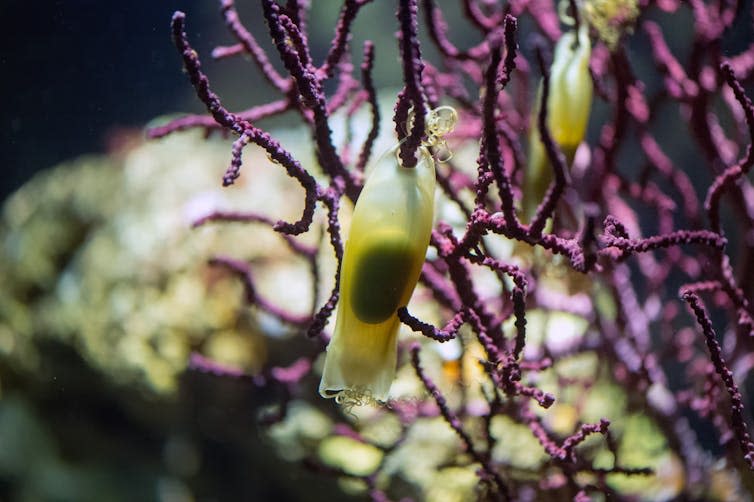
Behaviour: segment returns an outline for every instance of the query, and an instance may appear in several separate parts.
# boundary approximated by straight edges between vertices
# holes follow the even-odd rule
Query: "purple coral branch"
[[[147,130],[147,138],[152,139],[158,139],[174,132],[195,128],[203,128],[208,130],[219,129],[225,127],[216,121],[213,117],[204,115],[190,115],[172,120],[165,125],[153,127]],[[251,123],[283,113],[291,108],[291,102],[286,99],[271,102],[263,105],[259,105],[237,113],[236,116],[240,119]]]
[[[438,329],[432,325],[416,318],[409,313],[406,307],[400,307],[397,312],[397,316],[401,321],[415,332],[422,333],[423,335],[442,343],[452,340],[456,337],[459,329],[464,322],[464,313],[460,312],[453,316],[449,322],[441,329]]]
[[[489,360],[485,367],[496,387],[500,388],[510,397],[520,395],[534,399],[543,408],[549,408],[555,401],[554,396],[535,387],[521,384],[521,369],[514,355],[503,352],[488,335],[480,318],[472,309],[466,309],[463,316],[471,325],[479,341],[487,353]]]
[[[231,149],[231,161],[229,166],[223,176],[223,186],[231,186],[239,176],[242,163],[242,156],[243,148],[250,142],[253,131],[250,129],[246,129],[241,134],[233,143]]]
[[[624,257],[634,253],[643,253],[651,250],[680,245],[699,244],[722,250],[728,241],[718,233],[707,230],[676,230],[666,234],[637,239],[632,239],[628,237],[624,226],[617,221],[613,216],[608,215],[604,221],[605,232],[601,237],[601,241],[605,246],[618,248],[622,251]]]
[[[528,282],[524,273],[516,266],[511,264],[507,264],[490,257],[483,257],[475,255],[467,256],[472,262],[480,264],[496,271],[501,272],[507,275],[512,279],[514,286],[511,294],[514,308],[516,335],[514,348],[512,352],[514,359],[518,359],[524,347],[526,335],[526,319],[525,315],[526,303],[525,299]]]
[[[291,18],[284,14],[280,14],[278,18],[281,27],[287,35],[290,43],[295,50],[299,64],[307,71],[313,71],[312,59],[309,50],[308,44],[303,34],[300,29]]]
[[[582,424],[576,432],[564,440],[560,447],[555,440],[551,438],[541,422],[541,419],[531,411],[528,407],[524,406],[520,411],[522,418],[527,424],[534,435],[546,451],[554,460],[575,463],[576,461],[574,449],[590,435],[597,433],[602,434],[607,437],[610,423],[610,421],[602,418],[598,423],[586,424]]]
[[[480,0],[463,0],[462,5],[467,18],[478,28],[485,33],[491,32],[493,30],[500,24],[501,18],[499,15],[493,15],[489,16],[482,12],[478,4]]]
[[[567,167],[564,155],[554,141],[547,127],[547,103],[550,90],[550,83],[549,72],[545,65],[541,51],[537,49],[537,58],[542,74],[542,88],[537,124],[538,131],[554,173],[554,178],[549,187],[542,202],[538,206],[529,228],[529,234],[534,237],[539,236],[544,228],[547,219],[551,217],[559,200],[563,193],[568,182]]]
[[[422,4],[425,12],[425,23],[428,28],[430,37],[439,50],[446,58],[458,60],[480,60],[485,58],[489,52],[489,48],[485,40],[477,46],[464,51],[460,50],[452,44],[448,38],[447,33],[447,24],[442,13],[433,0],[423,0]]]
[[[237,379],[238,378],[253,378],[253,377],[241,369],[219,363],[197,353],[192,353],[189,358],[188,365],[188,369],[212,375]]]
[[[196,228],[212,222],[230,222],[253,223],[261,223],[274,228],[278,224],[266,216],[253,213],[244,213],[232,211],[214,211],[192,222],[192,227]],[[317,248],[303,244],[290,235],[283,233],[281,235],[284,239],[291,250],[307,258],[312,259],[316,256]]]
[[[434,0],[424,0],[422,2],[425,14],[425,22],[429,30],[430,37],[443,55],[449,58],[457,58],[461,57],[461,52],[447,39],[447,24],[444,19],[442,12],[437,7]]]
[[[184,28],[185,24],[185,14],[180,11],[176,11],[173,16],[171,24],[173,40],[183,59],[185,69],[200,99],[205,105],[216,122],[222,126],[233,131],[239,135],[243,134],[245,128],[235,115],[225,109],[222,105],[220,98],[211,90],[208,79],[201,69],[201,64],[197,53],[190,45]]]
[[[527,233],[521,233],[520,228],[518,231],[509,227],[500,213],[490,214],[482,209],[476,209],[473,214],[468,226],[467,233],[462,240],[464,244],[480,237],[482,231],[489,231],[526,242],[532,245],[537,245],[554,253],[567,257],[575,270],[584,273],[589,272],[591,268],[586,268],[586,264],[590,262],[584,255],[580,240],[563,238],[552,234],[545,234],[535,237]],[[461,249],[467,249],[463,245]]]
[[[715,179],[708,191],[704,204],[709,216],[712,229],[720,233],[719,202],[721,197],[724,192],[731,189],[734,183],[748,172],[754,163],[754,106],[751,101],[746,95],[743,88],[737,79],[730,64],[725,62],[721,67],[721,71],[728,85],[732,88],[736,98],[745,112],[746,122],[749,130],[750,140],[745,158],[741,162],[729,167]]]
[[[287,0],[284,10],[285,14],[292,20],[302,33],[306,33],[308,28],[308,19],[309,11],[311,8],[311,0]]]
[[[458,417],[448,406],[445,398],[432,380],[427,377],[420,364],[419,355],[420,348],[418,344],[413,344],[410,349],[411,363],[414,368],[417,375],[438,406],[441,414],[446,421],[456,433],[464,444],[467,451],[475,461],[480,464],[485,475],[492,479],[501,496],[506,500],[510,499],[510,494],[507,486],[500,475],[491,463],[487,455],[483,455],[477,451],[470,436],[466,432],[461,421]]]
[[[311,320],[310,316],[306,315],[299,315],[288,312],[266,299],[257,292],[250,265],[244,261],[229,257],[217,256],[210,259],[209,264],[214,265],[221,266],[226,268],[238,276],[242,281],[244,285],[246,298],[249,304],[256,305],[262,310],[268,313],[283,322],[295,326],[300,327],[307,326]]]
[[[234,35],[243,51],[249,54],[257,65],[262,73],[269,82],[281,92],[286,93],[290,86],[290,80],[282,77],[270,62],[265,52],[259,45],[254,37],[243,25],[240,20],[236,9],[234,0],[221,0],[221,11],[225,22],[230,32]],[[232,53],[236,53],[239,50],[235,47],[230,48],[221,48],[213,52],[213,57],[218,58],[226,57]]]
[[[504,387],[506,391],[510,396],[521,395],[535,400],[539,406],[545,409],[549,408],[555,401],[555,396],[536,387],[525,385],[518,381],[508,381]]]
[[[474,284],[470,277],[469,271],[465,263],[461,261],[463,248],[459,246],[459,242],[453,235],[451,227],[441,223],[431,236],[431,242],[445,262],[450,279],[463,306],[478,315],[487,332],[493,333],[496,341],[500,339],[500,324],[488,310],[483,303],[474,289]]]
[[[562,450],[566,458],[574,459],[574,448],[581,443],[590,435],[597,433],[607,435],[610,422],[609,420],[602,418],[598,423],[582,424],[575,433],[564,440],[562,446]]]
[[[478,163],[481,176],[487,168],[491,171],[498,188],[505,220],[507,226],[515,230],[521,227],[515,213],[513,193],[511,187],[511,180],[506,172],[498,140],[495,113],[498,93],[497,86],[503,87],[509,80],[510,74],[515,67],[515,54],[516,50],[515,37],[517,22],[512,16],[506,16],[503,33],[494,33],[490,42],[491,60],[485,74],[485,89],[483,101],[483,136]],[[502,49],[507,50],[501,78],[497,77],[502,59]],[[481,193],[483,187],[479,186],[476,192]],[[480,175],[480,183],[485,182]]]
[[[680,100],[684,100],[693,98],[697,96],[699,90],[697,84],[687,77],[686,73],[681,65],[673,55],[666,43],[661,30],[657,24],[651,21],[645,21],[643,27],[651,42],[652,52],[657,66],[661,73],[665,74],[665,87],[668,93],[674,98]]]
[[[338,83],[337,87],[328,100],[326,111],[328,115],[331,115],[347,104],[359,86],[357,81],[353,78],[351,74],[353,66],[350,61],[345,59],[339,64]],[[347,117],[351,117],[353,113],[354,107],[359,105],[361,100],[361,96],[357,94],[351,105],[346,112]],[[343,163],[347,163],[344,159]],[[342,155],[345,159],[345,154]]]
[[[213,59],[218,60],[224,59],[243,54],[247,51],[243,44],[238,43],[228,46],[217,46],[212,50],[211,55]]]
[[[297,88],[302,97],[302,104],[311,109],[314,119],[314,136],[316,147],[316,155],[321,166],[331,179],[341,178],[345,181],[348,195],[355,200],[357,189],[350,174],[346,171],[332,141],[332,137],[327,110],[326,100],[322,91],[320,82],[316,74],[303,63],[297,51],[287,43],[292,39],[301,39],[302,36],[295,24],[283,21],[288,16],[281,16],[279,6],[272,0],[262,0],[263,11],[272,38],[284,64],[296,83]]]
[[[731,424],[745,460],[750,469],[754,470],[754,444],[751,439],[743,414],[744,408],[742,396],[722,355],[722,351],[716,339],[715,331],[707,314],[697,295],[689,290],[681,290],[681,298],[687,302],[694,313],[697,321],[702,329],[706,344],[715,370],[722,380],[731,399]]]
[[[520,413],[523,420],[527,425],[536,439],[537,439],[544,449],[546,453],[556,460],[564,460],[567,456],[566,454],[549,435],[542,424],[540,418],[531,411],[527,406],[523,406],[520,410]]]
[[[754,324],[749,300],[754,267],[750,262],[750,186],[745,178],[754,158],[751,145],[738,162],[739,149],[725,134],[730,121],[720,120],[715,108],[718,89],[727,81],[724,97],[740,136],[747,130],[754,140],[754,110],[741,85],[751,80],[751,49],[716,71],[721,58],[717,38],[732,21],[737,1],[690,2],[696,23],[689,65],[673,56],[658,25],[640,17],[640,25],[653,43],[656,72],[666,81],[657,94],[645,94],[643,79],[632,75],[633,56],[620,46],[612,53],[597,41],[590,66],[603,98],[616,112],[603,126],[599,145],[593,148],[588,172],[573,170],[579,182],[566,193],[568,171],[546,127],[547,107],[541,105],[536,123],[556,177],[528,228],[516,219],[515,204],[525,154],[520,133],[531,114],[527,88],[531,64],[516,50],[516,15],[554,41],[561,34],[552,0],[529,0],[501,5],[491,0],[461,0],[465,15],[484,37],[479,45],[463,50],[452,44],[442,12],[434,0],[423,0],[429,37],[440,51],[440,63],[425,63],[419,50],[416,21],[418,0],[401,0],[398,11],[401,57],[405,86],[398,99],[395,118],[406,166],[416,161],[426,108],[451,100],[461,113],[456,142],[464,147],[481,138],[476,180],[458,160],[438,168],[438,183],[454,211],[453,228],[440,221],[431,238],[438,255],[425,263],[421,280],[437,304],[453,314],[444,327],[435,327],[400,309],[397,316],[412,329],[441,342],[455,337],[462,323],[468,323],[486,354],[480,362],[492,384],[482,389],[489,409],[480,410],[461,387],[458,405],[452,409],[419,364],[418,348],[410,348],[411,362],[430,396],[392,405],[383,412],[397,415],[404,436],[418,417],[442,415],[456,432],[487,486],[519,486],[515,471],[494,463],[490,456],[497,440],[488,430],[493,417],[504,414],[528,425],[554,460],[548,468],[563,471],[543,479],[534,490],[558,489],[562,480],[581,498],[594,491],[620,497],[604,480],[608,473],[647,474],[649,470],[623,468],[595,469],[577,448],[589,434],[603,433],[613,455],[618,451],[606,421],[581,425],[561,443],[532,411],[529,397],[545,408],[556,399],[536,386],[536,373],[557,363],[563,355],[596,351],[616,382],[643,406],[648,400],[647,386],[666,383],[666,362],[684,364],[707,398],[694,400],[696,393],[685,389],[648,406],[672,449],[683,462],[690,488],[677,496],[688,496],[705,475],[702,449],[676,409],[687,405],[708,417],[726,442],[735,436],[751,467],[753,447],[746,428],[742,397],[723,358],[703,306],[690,295],[703,294],[734,315],[730,324],[739,329],[726,336],[726,349],[737,355],[750,348],[749,335]],[[327,55],[319,68],[313,63],[306,23],[308,0],[264,1],[265,17],[287,75],[278,73],[238,18],[233,1],[221,1],[225,21],[238,43],[214,51],[217,58],[248,53],[283,95],[281,100],[236,113],[227,111],[213,92],[183,31],[183,14],[174,19],[173,33],[189,77],[211,116],[186,116],[149,131],[152,138],[196,126],[208,133],[221,128],[236,134],[225,182],[230,184],[240,173],[243,150],[250,142],[261,146],[305,188],[306,206],[300,223],[275,223],[267,216],[217,211],[196,223],[227,221],[260,223],[291,234],[308,230],[318,201],[326,214],[326,232],[338,263],[342,260],[343,244],[337,215],[342,196],[355,200],[380,125],[373,79],[374,45],[365,43],[359,90],[348,49],[357,13],[367,0],[345,0]],[[655,110],[668,101],[680,104],[716,176],[704,202],[711,226],[705,230],[690,177],[674,164],[653,135]],[[317,157],[326,179],[321,186],[277,142],[253,125],[257,120],[295,108],[312,131]],[[527,308],[574,312],[587,318],[589,329],[581,341],[559,352],[546,345],[526,347]],[[295,327],[317,338],[319,350],[328,337],[323,333],[338,300],[339,267],[329,297],[320,300],[321,279],[314,248],[284,233],[287,244],[311,264],[314,303],[308,316],[294,316]],[[680,271],[690,279],[683,296],[698,317],[713,362],[698,365],[690,327],[674,338],[680,303],[664,298],[665,282]],[[329,123],[334,112],[344,107],[347,120],[368,102],[373,123],[357,158],[352,160],[350,135],[340,153],[334,147]],[[278,318],[291,320],[291,313],[268,303],[255,289],[250,265],[220,257],[216,262],[242,277],[248,301]],[[719,208],[723,196],[730,197],[746,235],[735,236],[743,252],[725,255]],[[266,381],[296,382],[311,370],[313,354],[286,368],[274,367]],[[564,209],[583,205],[585,218],[570,226],[554,217],[552,232],[544,233],[545,223],[555,212],[561,197],[568,197]],[[622,150],[632,139],[634,133],[644,153],[639,173],[621,170]],[[489,298],[475,267],[488,267],[502,294]],[[492,243],[504,237],[516,240],[513,258],[499,258]],[[713,409],[725,395],[716,377],[722,378],[733,406],[731,421]],[[388,497],[376,485],[380,468],[362,479],[376,501]],[[674,0],[646,0],[641,6],[673,11],[681,6]],[[191,365],[209,372],[238,377],[239,372],[199,361]],[[656,220],[652,237],[633,239],[648,216]],[[563,272],[563,291],[551,295],[548,274]],[[748,375],[750,357],[737,357],[734,370]],[[295,389],[286,386],[286,397],[273,422],[282,418]],[[504,336],[504,321],[515,315],[515,336]],[[477,443],[472,430],[480,421],[486,443]],[[636,253],[637,269],[616,262]],[[575,474],[591,473],[594,484],[583,485]],[[594,231],[596,220],[608,215],[601,236]],[[703,248],[695,255],[678,247],[689,243]],[[485,88],[478,101],[469,98],[473,86]],[[672,349],[653,352],[658,337]],[[512,91],[507,88],[515,67],[517,80]],[[612,308],[598,305],[605,294]]]
[[[752,74],[754,71],[754,43],[751,43],[746,49],[739,54],[730,58],[729,63],[733,71],[742,81],[746,81],[750,79]]]
[[[333,76],[335,68],[342,58],[348,46],[351,36],[351,26],[361,8],[373,0],[345,0],[339,16],[335,30],[335,35],[327,55],[323,64],[319,70],[330,79]]]
[[[286,367],[281,367],[277,366],[270,369],[270,375],[277,381],[284,384],[294,384],[300,381],[310,372],[312,364],[310,360],[304,357],[301,357],[294,361],[293,363]]]
[[[700,281],[693,283],[685,284],[683,287],[684,291],[690,293],[697,294],[705,292],[713,292],[722,290],[723,286],[719,281]]]
[[[357,170],[363,172],[371,155],[374,143],[379,133],[381,121],[377,96],[372,76],[374,61],[374,45],[370,40],[364,43],[364,52],[363,61],[361,67],[362,85],[366,94],[372,115],[372,122],[371,127],[360,152],[356,165]]]
[[[208,79],[201,69],[201,65],[198,55],[190,45],[184,30],[185,16],[184,12],[176,11],[173,16],[171,25],[174,43],[181,53],[186,71],[199,97],[217,123],[244,138],[243,144],[234,144],[234,153],[230,171],[230,177],[224,177],[224,181],[233,180],[232,176],[238,173],[232,170],[240,167],[240,152],[243,145],[252,142],[264,148],[273,160],[284,166],[288,175],[298,180],[305,191],[305,206],[301,219],[295,223],[279,222],[274,226],[277,231],[294,235],[306,231],[312,221],[318,188],[315,179],[275,140],[268,134],[224,108],[219,97],[211,90]],[[237,157],[239,161],[238,166],[233,165]]]
[[[405,86],[396,105],[395,116],[395,123],[399,138],[403,136],[400,129],[406,127],[406,140],[399,146],[399,156],[404,167],[415,167],[418,161],[417,150],[420,145],[425,129],[425,97],[422,88],[422,73],[424,65],[421,54],[417,30],[417,0],[401,0],[396,15],[400,24],[399,39],[404,80]],[[409,106],[413,111],[412,120],[409,120]]]
[[[461,300],[454,288],[449,283],[444,276],[444,271],[438,270],[438,260],[431,262],[426,262],[422,269],[422,274],[419,281],[432,292],[433,296],[439,304],[453,311],[458,311],[461,307]]]
[[[321,199],[328,210],[328,218],[327,229],[330,240],[337,262],[337,267],[334,279],[334,286],[328,299],[320,309],[314,316],[313,321],[307,330],[307,336],[311,338],[320,336],[330,317],[339,299],[339,287],[341,270],[341,266],[343,258],[343,244],[340,231],[340,224],[338,220],[338,210],[340,206],[340,198],[343,187],[333,186],[328,189]]]
[[[539,28],[548,39],[553,42],[557,40],[561,35],[559,15],[557,11],[557,3],[547,0],[530,0],[524,4],[525,8],[533,17]]]
[[[698,217],[699,208],[698,210],[699,202],[695,190],[687,174],[681,170],[674,168],[671,161],[665,154],[654,138],[645,131],[641,134],[640,141],[643,150],[648,159],[657,170],[664,176],[672,181],[672,185],[680,194],[683,200],[684,211],[687,217],[694,220]]]

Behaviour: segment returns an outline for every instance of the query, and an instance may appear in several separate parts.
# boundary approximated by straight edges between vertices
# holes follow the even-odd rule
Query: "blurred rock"
[[[191,222],[215,209],[266,212],[275,207],[271,219],[298,219],[301,202],[293,182],[259,152],[250,148],[245,160],[245,172],[237,186],[222,190],[219,181],[228,159],[227,141],[201,141],[199,133],[188,133],[139,146],[120,158],[84,157],[40,174],[5,201],[0,222],[0,337],[0,354],[9,365],[27,371],[39,370],[34,340],[45,338],[58,340],[77,348],[91,365],[121,384],[138,384],[156,393],[171,393],[191,351],[207,351],[213,358],[252,372],[259,370],[267,358],[266,342],[243,300],[241,283],[227,272],[206,265],[213,254],[232,253],[235,257],[263,264],[266,269],[283,267],[301,281],[287,281],[288,309],[305,314],[311,307],[310,286],[304,263],[295,259],[277,234],[259,224],[209,225],[192,231]],[[270,273],[261,275],[260,292],[270,295],[279,290]]]

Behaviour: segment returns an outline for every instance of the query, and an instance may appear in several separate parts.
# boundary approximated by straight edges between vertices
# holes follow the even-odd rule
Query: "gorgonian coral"
[[[234,134],[230,164],[222,180],[227,186],[242,176],[242,152],[253,143],[303,187],[305,207],[298,222],[275,221],[274,215],[215,213],[210,219],[269,224],[311,267],[315,282],[333,283],[331,291],[308,316],[298,316],[256,294],[251,264],[221,256],[213,262],[236,273],[246,286],[249,303],[311,338],[314,349],[287,368],[269,366],[253,382],[286,389],[280,408],[266,423],[285,421],[289,402],[317,399],[307,382],[319,379],[321,356],[332,333],[327,327],[336,308],[346,334],[335,331],[331,351],[357,354],[331,385],[326,362],[324,392],[353,388],[375,392],[386,404],[366,411],[354,409],[361,396],[354,397],[330,434],[371,446],[372,465],[357,471],[325,454],[306,464],[327,473],[359,479],[374,501],[414,494],[433,499],[431,483],[401,464],[401,454],[433,417],[441,417],[460,441],[437,436],[450,445],[431,468],[446,474],[476,473],[467,495],[491,499],[588,499],[594,495],[692,499],[722,497],[752,484],[753,460],[744,382],[751,376],[754,278],[754,192],[747,174],[753,162],[754,108],[742,85],[752,79],[754,49],[730,56],[720,49],[726,33],[744,13],[739,2],[652,0],[616,2],[572,0],[559,6],[549,0],[509,1],[459,0],[465,23],[476,30],[482,42],[462,49],[451,40],[444,11],[432,0],[399,0],[397,7],[398,46],[404,85],[394,98],[395,152],[389,154],[390,169],[422,170],[432,163],[426,112],[446,104],[458,109],[459,123],[447,140],[455,157],[437,165],[438,208],[415,300],[406,306],[411,289],[390,283],[392,276],[412,280],[414,258],[399,260],[393,238],[363,222],[399,203],[401,197],[374,202],[367,170],[381,122],[372,74],[375,58],[382,57],[371,42],[364,43],[360,80],[355,76],[349,44],[354,20],[369,8],[367,0],[344,0],[327,55],[318,63],[311,54],[307,20],[310,2],[261,0],[261,11],[285,73],[280,72],[239,18],[233,0],[221,0],[221,12],[236,42],[213,53],[216,58],[248,55],[282,98],[238,112],[228,110],[211,87],[185,31],[186,14],[175,13],[171,30],[186,71],[209,115],[182,117],[149,131],[154,138],[187,128],[220,129]],[[318,166],[305,166],[257,124],[266,117],[294,111],[310,131]],[[351,232],[355,250],[365,238],[374,239],[374,254],[349,262],[338,210],[358,202]],[[318,274],[320,254],[299,238],[323,227],[338,267],[332,282]],[[693,19],[688,55],[678,60],[667,42],[670,13]],[[373,117],[360,142],[335,143],[332,124],[341,119],[349,127],[362,107]],[[397,363],[399,385],[381,382],[377,391],[369,388],[371,364],[389,368],[388,381]],[[391,323],[388,345],[375,347],[361,324]],[[365,430],[393,416],[399,431],[388,439],[373,439]],[[423,57],[418,36],[420,11],[438,60]],[[197,354],[192,360],[195,369],[239,376]],[[393,208],[407,217],[427,219],[422,209]],[[510,446],[527,436],[535,442],[514,452]],[[587,134],[588,108],[593,99],[597,108]],[[700,153],[680,160],[676,151],[690,148]],[[391,174],[385,182],[400,192],[402,182]],[[398,320],[406,327],[393,353]],[[668,115],[677,115],[672,136],[667,134]],[[406,479],[415,491],[390,481],[398,477]],[[642,42],[651,45],[651,52],[629,49]],[[417,244],[428,237],[416,230]]]

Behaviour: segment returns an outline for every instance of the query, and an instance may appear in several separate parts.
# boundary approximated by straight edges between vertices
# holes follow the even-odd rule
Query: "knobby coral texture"
[[[356,203],[376,157],[374,145],[382,122],[372,73],[376,58],[400,58],[403,86],[394,97],[394,166],[418,170],[435,155],[438,208],[413,303],[388,306],[402,325],[396,356],[386,348],[402,383],[363,412],[369,393],[368,377],[356,378],[363,392],[340,407],[322,399],[336,422],[330,436],[344,436],[375,449],[379,459],[360,471],[313,455],[304,464],[327,475],[351,478],[375,500],[413,496],[432,498],[430,488],[398,466],[399,451],[417,434],[416,427],[432,418],[443,421],[458,436],[436,470],[465,469],[475,474],[467,496],[495,500],[552,500],[622,497],[701,499],[746,492],[754,487],[754,444],[750,436],[754,314],[754,189],[748,174],[754,160],[754,107],[744,88],[754,75],[754,45],[737,54],[721,50],[723,39],[734,24],[751,14],[736,0],[625,0],[517,1],[461,0],[453,7],[480,42],[467,48],[453,42],[445,4],[434,0],[400,0],[396,5],[397,47],[350,47],[354,22],[371,8],[369,0],[345,0],[327,53],[320,62],[313,59],[307,22],[310,2],[260,0],[268,33],[250,33],[231,0],[220,0],[220,11],[235,42],[211,53],[216,60],[247,56],[281,97],[237,112],[225,107],[203,71],[182,11],[172,17],[172,36],[190,81],[210,115],[184,116],[148,131],[154,139],[191,127],[235,135],[222,183],[229,186],[244,175],[242,155],[246,148],[260,148],[303,189],[304,209],[298,222],[276,221],[275,214],[214,213],[196,223],[231,221],[272,227],[292,250],[309,263],[314,283],[330,290],[307,315],[298,315],[258,294],[251,263],[221,255],[212,262],[239,276],[250,304],[309,338],[312,348],[289,366],[272,366],[250,376],[194,355],[192,368],[230,378],[249,378],[250,385],[283,389],[278,409],[262,418],[266,427],[286,420],[290,402],[320,400],[315,391],[340,298],[341,273],[363,274],[378,282],[391,273],[391,257],[377,256],[378,270],[341,269],[346,243],[338,213]],[[281,114],[309,128],[317,165],[305,165],[258,125],[263,119]],[[458,110],[458,124],[441,152],[428,138],[427,112],[444,105]],[[369,129],[355,145],[351,134],[336,143],[333,127],[335,119],[349,126],[359,113],[371,116]],[[677,57],[669,42],[668,19],[684,15],[690,48]],[[395,417],[399,431],[387,441],[362,432],[382,417]],[[339,263],[334,277],[322,277],[319,263],[325,251]],[[507,450],[529,431],[528,460]],[[378,343],[355,334],[342,349],[360,350]],[[683,123],[670,136],[663,128],[670,113]],[[300,238],[323,229],[320,250]],[[678,144],[694,149],[695,156],[678,159]],[[270,36],[275,49],[266,51],[256,39]],[[420,29],[434,48],[420,47]],[[364,291],[363,303],[383,301]],[[599,401],[621,401],[621,406],[596,406]],[[630,43],[643,43],[644,53],[628,49]],[[646,426],[637,436],[636,419]]]

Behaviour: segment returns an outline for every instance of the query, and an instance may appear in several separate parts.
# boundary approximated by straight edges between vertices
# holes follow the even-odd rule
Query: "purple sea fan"
[[[369,237],[389,247],[392,238],[367,221],[385,208],[375,204],[371,178],[362,186],[380,122],[373,64],[384,48],[365,43],[359,83],[353,72],[349,41],[364,9],[379,8],[366,1],[344,1],[329,49],[319,64],[308,29],[308,2],[262,0],[262,13],[284,71],[280,72],[240,19],[231,0],[222,1],[221,11],[237,43],[214,52],[220,58],[247,53],[282,97],[237,113],[227,110],[212,89],[185,32],[182,12],[173,17],[173,36],[190,79],[211,117],[183,117],[151,132],[155,137],[188,127],[219,128],[236,135],[223,183],[231,184],[242,175],[242,151],[254,143],[303,187],[305,203],[300,220],[290,223],[259,215],[221,214],[214,218],[267,223],[310,264],[314,284],[331,283],[319,273],[318,255],[298,237],[321,227],[339,267],[332,280],[333,289],[305,316],[297,316],[255,294],[252,265],[227,258],[215,261],[237,273],[245,283],[249,302],[313,340],[292,372],[261,370],[256,385],[285,390],[278,411],[264,423],[284,422],[290,402],[314,401],[319,358],[328,340],[327,326],[336,307],[340,309],[325,368],[322,392],[340,395],[358,421],[328,409],[338,424],[334,433],[381,449],[369,471],[352,471],[314,452],[306,465],[324,473],[355,478],[374,500],[427,494],[430,486],[471,473],[472,486],[446,488],[485,499],[579,499],[592,496],[696,499],[722,496],[714,480],[723,464],[734,492],[751,483],[752,449],[746,380],[751,377],[754,280],[754,190],[747,175],[753,162],[754,109],[744,87],[753,75],[754,47],[729,57],[719,49],[740,19],[751,14],[736,2],[619,1],[513,1],[459,0],[457,22],[476,31],[477,40],[456,40],[456,24],[448,25],[448,6],[430,0],[397,2],[397,28],[403,87],[395,98],[396,151],[378,163],[419,172],[431,164],[427,145],[434,146],[424,112],[451,104],[460,115],[456,134],[448,140],[457,157],[436,165],[431,185],[436,183],[442,219],[431,224],[425,209],[404,213],[423,222],[416,241],[429,242],[429,252],[417,249],[408,260],[387,261],[388,252],[377,255],[380,266],[370,267],[356,241]],[[258,124],[263,117],[294,111],[310,133],[321,172],[318,178]],[[421,429],[439,421],[448,427],[435,455],[426,455],[423,478],[400,455],[421,443]],[[362,144],[336,144],[332,132],[336,114],[350,127],[363,106],[373,117]],[[391,324],[378,352],[372,349],[378,338],[346,339],[347,316]],[[676,58],[669,39],[677,16],[693,19],[687,56]],[[595,103],[587,128],[587,112],[576,121],[555,98],[564,94]],[[383,273],[403,272],[408,282],[384,294],[365,286],[384,278]],[[353,202],[357,206],[345,255],[338,209]],[[424,25],[438,57],[426,57],[420,45],[418,16],[424,13]],[[542,176],[524,168],[536,155],[527,138],[540,137]],[[437,317],[428,323],[419,303],[408,303],[420,267],[418,299],[431,306]],[[345,373],[334,377],[334,358],[348,352],[360,354]],[[559,55],[581,49],[570,61],[578,68],[578,79],[567,79]],[[386,406],[365,409],[354,405],[369,393]],[[376,435],[370,425],[393,422],[395,434]],[[381,374],[379,386],[360,380],[361,372]],[[458,351],[437,351],[437,342],[452,341]],[[353,288],[350,281],[364,273],[376,274]],[[558,13],[574,24],[563,35]],[[389,482],[400,475],[411,489]],[[426,335],[415,344],[407,330]],[[396,368],[398,385],[388,392]],[[575,95],[562,86],[575,82]],[[566,142],[562,131],[578,133]],[[526,447],[509,449],[519,438]],[[535,194],[526,187],[541,183]]]

